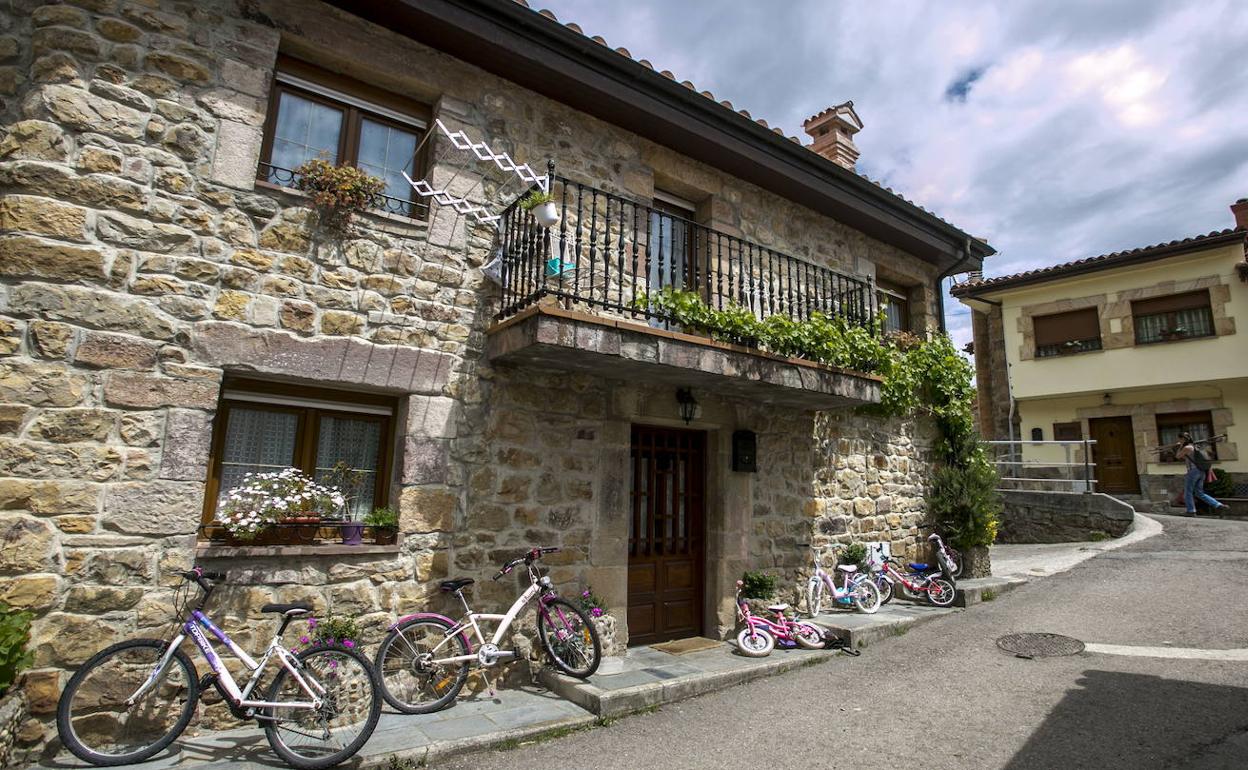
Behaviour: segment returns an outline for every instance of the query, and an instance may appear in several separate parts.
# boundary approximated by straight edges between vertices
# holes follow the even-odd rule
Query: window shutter
[[[1132,302],[1133,315],[1140,316],[1145,316],[1178,311],[1206,308],[1210,307],[1209,291],[1207,289],[1192,292],[1136,301]]]
[[[1033,317],[1035,345],[1039,347],[1058,345],[1068,341],[1100,338],[1100,329],[1096,307],[1045,316]]]

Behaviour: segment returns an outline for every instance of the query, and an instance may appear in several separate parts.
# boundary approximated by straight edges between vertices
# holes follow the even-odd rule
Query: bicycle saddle
[[[919,563],[914,562],[907,564],[911,569],[917,572],[925,571],[931,568],[931,565],[924,563]]]
[[[847,573],[852,573],[857,571],[857,565],[852,565],[838,564],[837,569]]]
[[[790,608],[790,605],[786,603],[779,603],[768,606],[768,610],[775,613],[781,613]]]
[[[259,610],[263,613],[278,613],[288,615],[293,617],[312,612],[313,609],[311,604],[304,602],[295,602],[291,603],[271,603],[263,605]]]
[[[456,592],[467,586],[474,584],[475,580],[472,578],[458,578],[447,580],[440,582],[440,589],[445,592]]]

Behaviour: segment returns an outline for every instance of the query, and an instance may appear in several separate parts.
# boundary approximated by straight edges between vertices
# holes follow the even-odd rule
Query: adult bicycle
[[[554,667],[575,678],[587,678],[597,670],[601,657],[601,644],[595,626],[582,608],[560,597],[548,576],[542,574],[537,564],[542,555],[559,551],[558,547],[535,548],[503,565],[493,579],[497,581],[522,563],[526,568],[530,584],[503,615],[473,612],[462,590],[476,582],[471,578],[458,578],[440,582],[441,590],[455,595],[463,605],[466,614],[458,621],[436,613],[422,612],[400,618],[383,640],[374,661],[384,699],[402,713],[430,713],[448,706],[463,687],[470,665],[488,668],[519,657],[517,652],[499,647],[519,613],[536,598],[538,639]],[[488,642],[482,630],[481,621],[496,622],[497,628]],[[468,632],[474,634],[477,644],[475,651]]]
[[[133,639],[113,645],[92,656],[69,680],[58,702],[57,729],[62,742],[73,755],[96,766],[113,766],[143,761],[169,746],[189,725],[202,692],[212,685],[236,718],[259,723],[275,753],[291,767],[307,770],[331,767],[353,756],[370,737],[378,721],[381,706],[376,679],[368,660],[354,649],[320,643],[294,654],[280,642],[290,622],[312,612],[307,603],[265,604],[260,611],[281,615],[281,626],[257,662],[209,619],[202,610],[222,575],[197,568],[177,574],[184,580],[175,596],[174,607],[177,626],[168,639]],[[241,688],[205,636],[206,630],[252,674]],[[201,679],[181,646],[189,635],[211,670]],[[277,670],[263,699],[253,696],[271,662]],[[193,584],[202,592],[193,605],[187,600]]]

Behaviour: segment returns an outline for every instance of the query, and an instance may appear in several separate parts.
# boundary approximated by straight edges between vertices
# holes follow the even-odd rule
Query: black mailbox
[[[739,472],[757,472],[756,449],[756,435],[753,431],[743,430],[733,432],[732,443],[732,470]]]

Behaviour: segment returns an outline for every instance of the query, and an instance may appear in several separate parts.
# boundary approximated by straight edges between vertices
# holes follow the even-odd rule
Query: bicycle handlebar
[[[202,568],[197,566],[189,570],[177,573],[186,580],[197,583],[202,590],[206,593],[212,591],[213,585],[209,583],[205,583],[206,580],[224,580],[226,576],[225,573],[216,571],[207,571]]]
[[[517,566],[522,563],[529,565],[538,560],[542,555],[557,552],[561,549],[557,547],[536,547],[531,549],[522,557],[507,562],[492,579],[496,581],[510,572]]]

